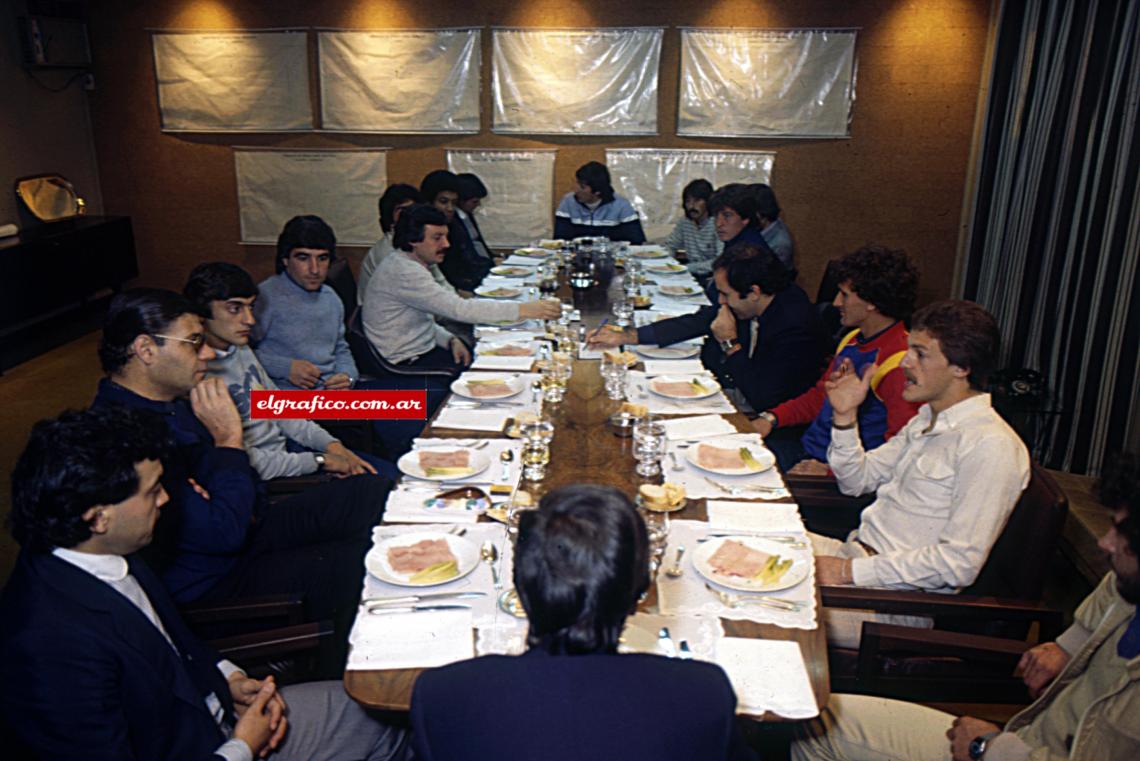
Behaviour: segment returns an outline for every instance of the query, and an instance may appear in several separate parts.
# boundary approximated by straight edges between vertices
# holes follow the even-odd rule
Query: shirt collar
[[[987,393],[982,393],[959,402],[939,413],[933,429],[928,433],[933,434],[948,430],[953,430],[966,423],[969,419],[985,413],[992,409],[991,396]],[[920,427],[920,432],[925,432],[932,415],[931,406],[927,403],[920,408],[918,416],[925,425]]]
[[[117,555],[85,553],[57,547],[52,550],[53,555],[91,574],[104,582],[114,582],[124,580],[130,571],[126,558]]]

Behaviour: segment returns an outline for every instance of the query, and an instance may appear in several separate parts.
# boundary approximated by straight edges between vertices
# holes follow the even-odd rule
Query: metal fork
[[[767,494],[780,495],[790,494],[784,487],[773,487],[758,485],[732,485],[719,482],[706,476],[705,478],[706,482],[725,493],[735,496],[739,496],[743,494],[759,492]]]
[[[790,612],[799,612],[803,606],[795,602],[769,596],[745,597],[729,594],[706,583],[706,588],[716,596],[723,604],[732,609],[747,605],[757,605]]]

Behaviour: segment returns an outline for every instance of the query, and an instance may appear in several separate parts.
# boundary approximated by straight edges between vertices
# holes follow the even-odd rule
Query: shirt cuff
[[[251,749],[243,740],[237,739],[230,739],[221,745],[214,753],[214,755],[220,756],[229,761],[253,761],[253,754]]]
[[[1075,621],[1071,626],[1062,633],[1056,640],[1056,644],[1062,648],[1065,652],[1071,656],[1075,654],[1081,648],[1091,635],[1092,633],[1079,623]]]
[[[851,568],[853,584],[859,587],[867,587],[880,586],[877,573],[874,564],[875,557],[862,557],[851,559]]]
[[[989,741],[984,756],[984,761],[1026,761],[1032,749],[1017,735],[1011,732],[1002,732]]]
[[[227,681],[235,673],[240,673],[244,676],[246,672],[235,664],[225,658],[217,662],[216,667]]]

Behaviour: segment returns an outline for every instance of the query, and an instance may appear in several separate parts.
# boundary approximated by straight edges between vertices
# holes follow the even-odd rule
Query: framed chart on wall
[[[447,154],[448,166],[451,172],[477,174],[489,191],[478,211],[478,223],[488,243],[494,247],[512,247],[521,246],[550,235],[553,224],[553,173],[556,151],[552,149],[542,150],[448,149]]]

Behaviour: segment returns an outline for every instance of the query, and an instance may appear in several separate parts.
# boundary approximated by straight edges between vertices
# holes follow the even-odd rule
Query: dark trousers
[[[786,473],[795,465],[808,457],[802,444],[802,438],[807,426],[794,426],[787,428],[778,428],[764,438],[764,444],[776,457],[777,463],[781,471]]]
[[[425,390],[427,394],[427,405],[426,418],[430,419],[449,393],[451,383],[465,368],[455,362],[449,350],[437,347],[415,359],[399,364],[410,372],[418,368],[449,371],[450,376],[412,374],[406,375],[393,374],[357,383],[356,388],[379,390]],[[394,461],[411,449],[413,439],[421,433],[425,425],[425,420],[399,420],[379,419],[373,421],[374,430],[387,458]]]
[[[372,545],[371,529],[380,521],[391,484],[391,480],[366,474],[322,483],[261,510],[237,565],[201,598],[201,602],[215,602],[266,595],[293,594],[303,597],[306,616],[309,620],[332,620],[335,628],[336,658],[342,666],[347,649],[347,637],[358,607],[364,574],[363,557]]]

